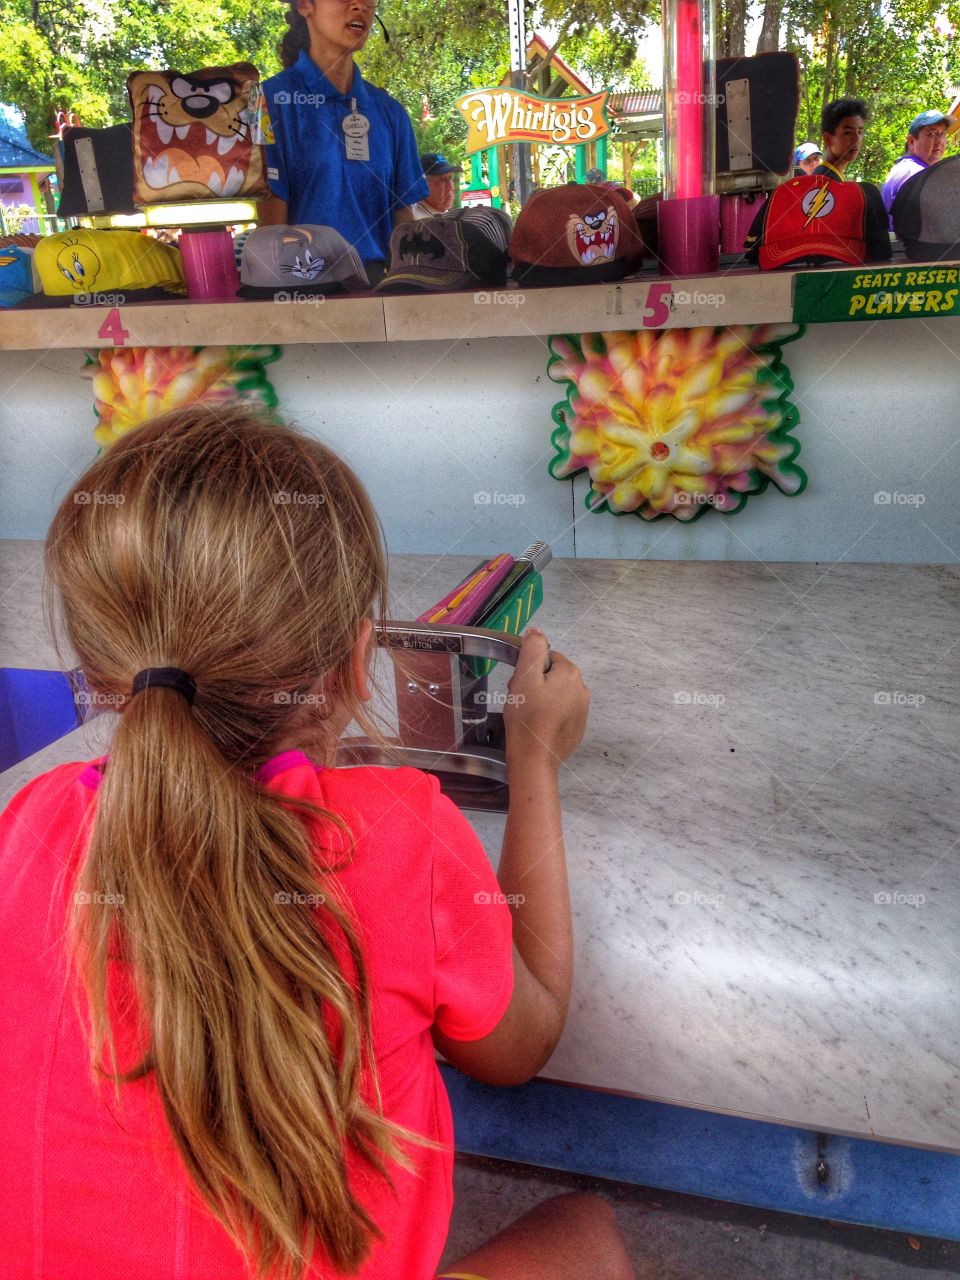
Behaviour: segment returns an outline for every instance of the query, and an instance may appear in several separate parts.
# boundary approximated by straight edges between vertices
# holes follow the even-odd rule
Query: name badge
[[[370,157],[368,135],[371,127],[369,119],[358,111],[356,100],[351,99],[351,113],[342,120],[342,127],[345,137],[346,156],[350,160],[369,161]]]

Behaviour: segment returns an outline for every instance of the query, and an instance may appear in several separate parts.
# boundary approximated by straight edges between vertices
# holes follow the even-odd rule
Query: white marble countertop
[[[835,1132],[960,1150],[960,815],[956,783],[960,741],[960,575],[956,567],[558,560],[545,573],[545,603],[537,617],[553,644],[579,664],[593,693],[588,737],[561,777],[577,946],[575,989],[567,1028],[544,1077]],[[37,543],[0,543],[0,664],[39,667],[58,665],[41,625]],[[474,564],[475,558],[400,556],[391,560],[393,616],[413,616]],[[0,801],[44,767],[104,751],[110,726],[105,716],[0,777]],[[469,815],[495,860],[503,817]]]

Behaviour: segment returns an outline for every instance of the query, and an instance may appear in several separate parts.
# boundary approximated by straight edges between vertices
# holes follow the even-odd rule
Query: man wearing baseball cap
[[[813,142],[805,142],[796,148],[794,155],[794,177],[811,175],[822,160],[822,152],[820,146]]]
[[[428,196],[411,207],[415,219],[422,219],[447,213],[453,206],[455,194],[454,175],[460,171],[458,166],[450,163],[440,153],[424,153],[419,157],[429,188]]]
[[[901,186],[910,178],[939,161],[942,157],[945,149],[948,129],[951,123],[950,117],[942,112],[930,109],[918,114],[909,124],[905,152],[892,166],[881,189],[884,206],[890,216],[894,200]]]

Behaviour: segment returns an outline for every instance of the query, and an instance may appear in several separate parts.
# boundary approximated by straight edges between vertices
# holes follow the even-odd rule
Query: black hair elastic
[[[186,672],[176,667],[159,667],[145,669],[136,674],[132,683],[131,698],[146,687],[164,687],[174,689],[188,699],[189,705],[193,703],[197,687],[195,680]]]

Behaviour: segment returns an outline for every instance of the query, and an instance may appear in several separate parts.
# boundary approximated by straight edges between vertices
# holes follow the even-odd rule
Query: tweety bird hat
[[[43,237],[36,246],[35,261],[43,293],[50,296],[90,295],[164,288],[181,294],[185,288],[182,260],[180,251],[152,237],[128,230],[96,230],[78,229]]]

